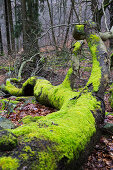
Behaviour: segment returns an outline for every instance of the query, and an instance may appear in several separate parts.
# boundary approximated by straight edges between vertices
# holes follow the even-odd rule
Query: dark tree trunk
[[[51,27],[52,32],[52,36],[53,40],[56,50],[56,54],[58,55],[58,49],[56,40],[53,26],[54,25],[53,22],[53,17],[50,5],[49,0],[47,0],[47,2],[49,13],[50,21],[51,25],[52,29]]]
[[[9,25],[8,12],[8,7],[7,0],[4,0],[5,12],[5,16],[6,28],[6,32],[7,44],[8,54],[11,54],[11,43],[10,38]]]
[[[3,47],[2,38],[1,29],[1,25],[0,27],[0,52],[2,55],[3,51]]]
[[[15,52],[15,40],[14,33],[13,22],[12,13],[11,0],[7,0],[7,5],[8,3],[7,7],[8,5],[8,15],[9,21],[10,29],[11,35],[10,33],[11,40],[12,52]]]
[[[21,4],[22,10],[21,8],[22,12],[22,18],[23,32],[23,48],[26,53],[27,49],[27,20],[26,7],[26,0],[21,0]]]

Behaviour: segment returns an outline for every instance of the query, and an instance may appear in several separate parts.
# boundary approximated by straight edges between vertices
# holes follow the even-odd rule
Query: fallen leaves
[[[28,115],[30,115],[34,117],[35,116],[46,116],[46,115],[56,111],[56,109],[48,107],[45,106],[38,103],[32,104],[34,103],[26,103],[23,101],[22,101],[15,105],[14,109],[13,107],[13,112],[6,113],[7,110],[5,110],[0,114],[3,116],[7,118],[13,122],[16,127],[21,125],[23,124],[21,120],[23,118]],[[15,98],[12,99],[15,100]],[[1,106],[2,108],[2,105]]]
[[[90,170],[88,169],[95,170],[113,170],[113,136],[107,136],[107,133],[106,135],[101,137],[100,142],[95,146],[93,151],[91,155],[88,158],[88,159],[87,163],[84,164],[83,169],[86,170]],[[108,123],[113,123],[113,117],[112,115],[108,115],[107,117],[106,115],[105,122]]]

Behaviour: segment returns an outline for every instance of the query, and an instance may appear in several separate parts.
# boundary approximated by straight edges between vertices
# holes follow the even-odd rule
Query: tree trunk
[[[110,10],[109,8],[110,16],[110,28],[112,28],[113,26],[113,1],[110,5]],[[110,41],[110,48],[113,49],[113,37]]]
[[[21,0],[22,12],[22,17],[23,31],[23,48],[26,53],[27,47],[27,34],[26,36],[27,32],[27,24],[26,20],[27,22],[26,8],[26,0]]]
[[[63,46],[63,48],[65,48],[67,39],[68,37],[69,30],[69,26],[68,25],[66,32],[64,41]],[[69,16],[67,24],[69,25],[70,23],[71,18],[73,9],[73,5],[71,5],[71,10],[70,8]]]
[[[7,80],[6,85],[3,89],[7,91],[13,95],[34,95],[39,102],[47,105],[55,107],[58,111],[50,114],[45,117],[34,117],[29,116],[23,119],[24,125],[12,130],[11,131],[18,137],[19,145],[15,147],[14,151],[9,151],[7,155],[11,155],[13,164],[14,164],[14,157],[16,158],[15,161],[19,164],[15,164],[21,169],[25,167],[28,169],[57,169],[61,170],[68,169],[72,170],[76,169],[80,169],[81,164],[87,157],[91,149],[91,148],[99,137],[100,133],[100,125],[102,125],[104,118],[104,114],[105,110],[103,98],[105,89],[108,82],[109,73],[107,60],[108,58],[106,49],[94,25],[87,23],[84,28],[85,36],[89,46],[92,56],[93,63],[91,75],[86,85],[80,92],[76,92],[72,91],[70,78],[73,72],[73,68],[70,68],[62,84],[58,86],[52,86],[50,82],[46,80],[41,79],[37,79],[37,77],[31,77],[24,83],[22,88],[20,89],[17,88],[10,83],[10,80]],[[5,157],[0,158],[0,166],[3,160],[8,161],[9,157],[3,156]],[[81,44],[76,44],[76,49],[78,50]],[[4,161],[4,167],[8,163]],[[77,32],[80,31],[80,25]],[[12,139],[12,143],[16,139]],[[15,165],[11,165],[14,167]]]
[[[10,39],[9,26],[8,13],[8,9],[7,0],[4,0],[5,14],[6,30],[6,32],[7,44],[8,54],[11,54],[11,44]]]
[[[47,0],[47,3],[49,11],[50,21],[51,25],[52,35],[53,41],[56,49],[56,53],[58,56],[58,49],[56,40],[53,27],[53,18],[50,5],[49,1]]]
[[[15,40],[14,35],[13,22],[12,13],[11,0],[7,0],[8,12],[9,20],[10,28],[11,36],[11,40],[12,52],[15,52]]]
[[[0,52],[2,56],[3,52],[3,47],[2,38],[1,29],[1,25],[0,27]]]

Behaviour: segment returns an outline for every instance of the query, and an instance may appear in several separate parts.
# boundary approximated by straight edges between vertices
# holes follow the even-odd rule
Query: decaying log
[[[17,137],[18,141],[18,145],[13,151],[9,151],[7,155],[4,153],[0,160],[0,167],[7,167],[7,163],[8,161],[12,162],[12,167],[15,167],[19,169],[22,169],[26,167],[26,169],[42,169],[46,170],[50,169],[52,170],[56,169],[61,170],[68,169],[72,170],[79,169],[82,163],[87,157],[93,145],[94,145],[100,134],[100,128],[103,122],[104,118],[104,111],[105,111],[103,98],[105,89],[107,85],[109,77],[108,64],[108,57],[106,49],[97,31],[95,26],[89,23],[84,26],[77,27],[79,33],[81,29],[85,34],[85,39],[87,40],[92,56],[93,64],[92,68],[91,75],[86,85],[82,90],[78,92],[74,92],[71,87],[71,80],[70,78],[73,72],[73,68],[70,68],[62,84],[58,86],[53,86],[49,81],[41,79],[37,79],[37,77],[32,77],[27,80],[23,85],[21,89],[17,88],[11,84],[10,80],[7,80],[6,84],[7,85],[1,88],[13,95],[22,95],[33,94],[40,103],[51,106],[55,107],[58,111],[48,115],[45,117],[34,117],[28,116],[23,119],[23,125],[17,128],[10,131]]]

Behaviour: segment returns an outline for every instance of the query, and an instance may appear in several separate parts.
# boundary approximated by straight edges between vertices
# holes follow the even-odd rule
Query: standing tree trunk
[[[9,26],[8,13],[8,9],[7,0],[4,0],[5,14],[6,30],[6,32],[7,44],[8,54],[11,54],[11,44],[10,37]]]
[[[53,23],[53,18],[50,5],[49,0],[47,0],[47,3],[49,11],[50,22],[51,24],[52,36],[55,47],[56,51],[57,56],[58,54],[58,49],[56,40],[54,32]]]
[[[1,25],[0,28],[0,53],[3,54],[3,47],[2,38],[1,29]]]
[[[69,31],[69,27],[68,25],[67,28],[64,41],[63,45],[63,49],[65,47],[68,36]],[[71,8],[69,14],[68,23],[67,23],[69,26],[70,22],[71,18],[73,9],[73,5],[71,5]]]
[[[26,0],[21,0],[22,14],[22,18],[23,32],[23,48],[26,53],[27,47],[27,20],[26,7]]]
[[[11,34],[10,35],[11,39],[11,43],[12,49],[11,48],[12,52],[15,52],[15,40],[14,33],[13,22],[12,13],[11,0],[7,0],[8,14],[9,18],[8,16],[9,20],[10,30]]]
[[[110,5],[110,10],[109,8],[110,16],[110,28],[112,28],[113,30],[113,0]],[[110,39],[110,48],[113,49],[113,39]]]

